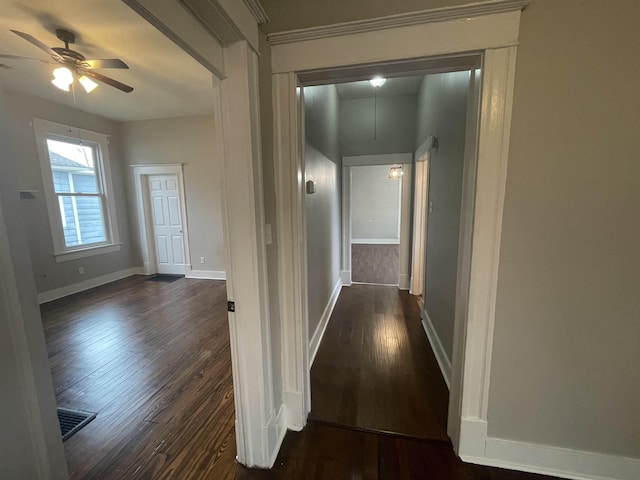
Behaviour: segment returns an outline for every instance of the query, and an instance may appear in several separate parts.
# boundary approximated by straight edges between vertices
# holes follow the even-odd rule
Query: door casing
[[[158,267],[154,237],[154,230],[152,222],[152,212],[150,202],[148,182],[149,177],[156,175],[175,175],[177,179],[182,221],[182,228],[183,234],[182,238],[185,264],[185,271],[181,273],[186,274],[191,265],[189,247],[188,224],[187,220],[183,168],[183,164],[146,164],[144,165],[132,165],[135,184],[141,254],[142,252],[144,273],[148,275],[158,273]]]

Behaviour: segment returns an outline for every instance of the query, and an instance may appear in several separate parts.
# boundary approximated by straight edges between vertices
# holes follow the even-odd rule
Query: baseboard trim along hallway
[[[342,278],[339,278],[335,284],[333,291],[322,315],[319,323],[311,339],[309,346],[309,351],[310,365],[313,365],[319,347],[336,304],[340,294],[343,285],[342,282]]]

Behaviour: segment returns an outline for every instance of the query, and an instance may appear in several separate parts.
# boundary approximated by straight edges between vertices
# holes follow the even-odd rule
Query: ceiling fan
[[[116,88],[126,93],[132,92],[134,88],[95,71],[95,69],[103,69],[107,68],[118,69],[129,69],[128,65],[119,59],[100,59],[88,60],[80,53],[68,47],[75,42],[75,35],[70,31],[63,29],[56,29],[56,37],[64,43],[65,47],[49,47],[31,35],[20,31],[12,30],[10,31],[37,47],[49,55],[53,61],[13,55],[0,54],[0,58],[16,60],[35,60],[50,64],[60,64],[61,66],[53,70],[54,78],[52,82],[55,86],[69,92],[69,86],[74,82],[73,73],[79,76],[78,80],[88,93],[98,86],[92,79]]]

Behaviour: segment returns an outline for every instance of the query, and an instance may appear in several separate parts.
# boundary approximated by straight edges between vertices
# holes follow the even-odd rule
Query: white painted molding
[[[343,167],[356,166],[383,165],[406,164],[411,164],[413,160],[413,153],[396,153],[392,154],[363,155],[351,156],[342,156],[342,163]]]
[[[299,173],[304,171],[304,127],[302,101],[303,90],[297,87],[296,74],[291,73],[273,75],[274,141],[274,160],[276,184],[276,198],[277,210],[279,294],[281,318],[283,387],[286,411],[285,415],[287,428],[299,431],[304,427],[310,407],[309,353],[307,271],[305,212],[305,198],[303,178]]]
[[[268,40],[271,45],[277,45],[333,37],[340,35],[361,33],[386,29],[462,19],[466,19],[479,16],[523,10],[529,4],[529,0],[496,0],[496,1],[472,3],[471,4],[439,8],[393,15],[377,18],[360,20],[294,30],[272,33],[268,35]]]
[[[277,414],[272,416],[266,429],[266,434],[268,439],[268,443],[270,464],[274,465],[287,430],[285,424],[285,407],[283,403],[278,410]]]
[[[294,431],[302,431],[306,422],[301,422],[300,419],[304,417],[306,421],[306,413],[303,412],[304,398],[301,391],[294,391],[285,389],[283,392],[283,404],[285,407],[284,417],[285,417],[285,427]]]
[[[193,270],[190,265],[185,268],[185,278],[196,279],[223,280],[226,280],[226,271],[219,271],[197,270]]]
[[[373,245],[376,244],[385,244],[400,245],[400,238],[377,239],[357,238],[352,238],[351,244],[369,244]]]
[[[184,273],[186,274],[191,263],[191,258],[187,210],[186,193],[183,170],[184,163],[174,163],[172,164],[140,164],[130,165],[133,171],[137,207],[136,211],[139,233],[139,242],[146,274],[158,273],[158,267],[153,233],[152,210],[150,203],[147,180],[150,175],[176,175],[180,200],[183,236],[183,248],[185,260]]]
[[[424,71],[426,59],[436,57],[449,56],[447,72],[455,66],[466,69],[476,62],[468,52],[476,52],[489,49],[516,46],[518,41],[520,10],[496,14],[423,24],[358,33],[352,33],[330,37],[271,46],[273,73],[300,72],[329,70],[333,83],[339,78],[348,78],[352,81],[372,73],[371,67],[361,67],[361,73],[353,68],[354,65],[374,64],[376,73],[383,74],[389,71],[396,75],[405,72],[415,72],[417,68]],[[313,75],[315,83],[323,81],[319,75]],[[414,40],[420,38],[419,43]]]
[[[399,277],[399,282],[398,286],[399,290],[404,290],[408,291],[410,288],[410,275],[408,274],[400,274]]]
[[[244,0],[245,5],[254,17],[258,24],[264,24],[270,21],[268,15],[261,4],[259,0]]]
[[[425,140],[418,148],[415,153],[416,162],[420,162],[428,160],[428,155],[431,150],[437,148],[437,137],[433,135],[429,135]]]
[[[342,270],[341,273],[342,286],[350,286],[352,282],[351,277],[351,271],[347,270]]]
[[[287,268],[279,269],[281,300],[284,305],[282,337],[285,390],[301,395],[302,406],[298,406],[296,428],[304,424],[309,401],[308,359],[297,350],[299,341],[308,346],[303,330],[306,325],[306,288],[304,262],[306,258],[304,236],[299,233],[305,226],[304,201],[299,181],[304,171],[303,149],[298,140],[304,137],[304,116],[298,105],[304,90],[299,88],[301,72],[316,71],[316,81],[335,79],[337,75],[359,76],[373,66],[383,72],[387,69],[414,71],[417,65],[429,58],[447,58],[452,62],[457,59],[469,67],[469,52],[476,52],[472,63],[482,60],[481,115],[479,123],[478,173],[474,199],[472,242],[468,308],[459,329],[458,350],[463,353],[454,363],[461,374],[451,379],[451,404],[456,405],[448,426],[466,424],[469,418],[486,425],[488,388],[491,370],[491,357],[501,231],[516,56],[521,9],[527,2],[484,2],[481,8],[511,5],[515,9],[492,14],[475,12],[478,16],[461,18],[394,27],[376,25],[364,32],[332,33],[326,37],[273,45],[272,50],[274,133],[274,161],[276,165],[278,218],[284,220],[278,228],[281,257]],[[484,437],[465,435],[451,437],[457,451],[463,441],[481,443],[465,446],[464,452],[484,451]],[[345,265],[347,258],[343,251],[343,271],[350,271]],[[285,382],[295,381],[295,389]]]
[[[486,440],[485,457],[473,457],[461,454],[462,459],[469,462],[509,469],[570,479],[583,480],[638,480],[640,472],[640,459],[569,449],[489,437]]]
[[[127,269],[122,270],[92,278],[62,287],[40,293],[38,293],[37,298],[39,304],[45,303],[74,294],[84,291],[134,275],[145,275],[144,268],[140,267],[132,267]]]
[[[333,291],[323,312],[319,322],[309,344],[309,351],[310,365],[312,366],[318,351],[321,342],[333,311],[340,294],[342,286],[342,278],[339,278],[334,287]]]
[[[184,6],[174,0],[122,0],[127,5],[208,70],[218,78],[225,78],[224,69],[223,48],[218,38],[192,15]]]
[[[452,366],[435,328],[425,308],[421,310],[422,324],[436,358],[447,387],[450,389],[451,375]]]

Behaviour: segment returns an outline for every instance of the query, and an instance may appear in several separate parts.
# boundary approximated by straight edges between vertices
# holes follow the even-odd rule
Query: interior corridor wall
[[[460,216],[465,139],[467,101],[470,75],[468,71],[426,75],[419,90],[415,149],[419,147],[431,134],[438,137],[438,147],[430,153],[428,200],[432,207],[428,213],[427,227],[425,280],[424,285],[424,307],[449,359],[452,359],[454,325]]]
[[[341,191],[341,162],[338,132],[339,100],[335,85],[304,87],[306,148],[305,167],[306,180],[315,181],[316,193],[306,194],[308,281],[309,338],[311,339],[319,324],[336,285],[340,283],[341,229],[340,199]]]
[[[619,0],[612,2],[567,0],[559,2],[533,0],[522,16],[516,69],[512,124],[499,271],[489,404],[490,436],[585,451],[640,458],[640,383],[638,369],[640,362],[640,161],[640,115],[640,63],[627,60],[636,57],[640,41],[637,26],[640,19],[640,4],[633,0]]]
[[[373,96],[364,98],[346,99],[341,99],[339,112],[340,118],[340,148],[342,156],[370,155],[400,153],[410,153],[414,152],[416,108],[416,95],[394,95],[392,96],[379,96],[375,101]]]
[[[214,135],[214,115],[198,115],[194,116],[127,122],[123,123],[123,133],[124,155],[128,165],[183,163],[191,268],[196,271],[213,272],[226,271],[226,257],[222,221],[222,201],[221,182],[222,158],[218,157]],[[137,239],[139,235],[139,215],[135,201],[131,202],[132,236]],[[130,198],[135,199],[135,189],[133,179],[133,172],[130,167],[127,171]],[[199,262],[204,256],[204,263]]]

